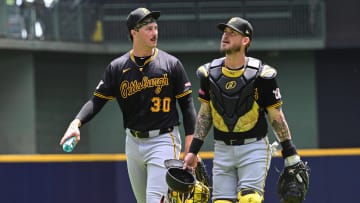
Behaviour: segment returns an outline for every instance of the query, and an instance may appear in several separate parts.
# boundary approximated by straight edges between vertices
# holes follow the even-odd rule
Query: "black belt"
[[[148,138],[156,136],[162,134],[166,133],[171,132],[173,131],[174,127],[170,127],[168,128],[164,128],[155,130],[147,131],[138,131],[130,129],[131,134],[135,137],[138,138]]]
[[[223,141],[226,145],[242,145],[251,143],[260,140],[266,136],[266,131],[259,133],[261,132],[245,132],[241,133],[237,132],[238,133],[230,132],[224,132],[220,131],[215,128],[214,129],[214,139],[217,140]],[[257,137],[253,136],[255,135],[259,135]]]
[[[264,137],[256,137],[254,138],[235,139],[217,139],[215,140],[219,140],[223,141],[226,145],[242,145],[247,144],[261,140]]]

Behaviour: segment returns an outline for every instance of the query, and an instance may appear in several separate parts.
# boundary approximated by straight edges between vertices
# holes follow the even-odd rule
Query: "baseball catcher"
[[[306,162],[301,161],[294,165],[285,167],[281,173],[278,182],[278,194],[280,198],[281,203],[300,203],[304,201],[306,195],[309,188],[309,171],[310,169]]]
[[[168,170],[166,176],[166,181],[169,187],[167,195],[162,198],[161,203],[208,203],[210,196],[209,182],[209,178],[204,164],[200,159],[194,173],[190,170],[183,170],[183,161],[174,159],[170,159],[165,161],[165,166]]]

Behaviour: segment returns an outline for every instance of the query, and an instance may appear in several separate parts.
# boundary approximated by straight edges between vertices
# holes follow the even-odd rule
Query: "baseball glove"
[[[300,203],[304,201],[306,195],[309,188],[309,181],[310,169],[306,162],[300,161],[300,162],[292,166],[285,167],[284,169],[280,174],[280,176],[278,182],[278,194],[282,203]]]

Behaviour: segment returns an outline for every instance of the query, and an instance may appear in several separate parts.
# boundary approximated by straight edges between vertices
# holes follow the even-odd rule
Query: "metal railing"
[[[88,43],[122,43],[128,41],[128,32],[126,28],[126,17],[130,11],[138,7],[146,7],[152,10],[161,10],[161,16],[158,22],[161,40],[173,42],[178,41],[201,40],[218,40],[220,34],[216,30],[216,24],[226,22],[230,17],[237,16],[246,18],[251,22],[254,28],[254,39],[259,40],[323,40],[325,36],[325,29],[324,4],[323,0],[312,0],[308,1],[298,0],[230,0],[226,1],[216,0],[203,1],[199,0],[168,1],[162,0],[155,0],[145,3],[135,3],[131,1],[107,0],[98,1],[92,0],[75,1],[65,0],[59,0],[51,7],[46,7],[36,1],[32,4],[17,6],[16,4],[8,5],[4,3],[0,5],[0,37],[14,39],[65,42]]]

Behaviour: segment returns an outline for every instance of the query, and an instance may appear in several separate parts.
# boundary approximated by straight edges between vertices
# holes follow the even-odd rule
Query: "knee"
[[[238,203],[262,203],[264,200],[264,198],[262,194],[255,190],[251,189],[242,189],[238,194]]]

